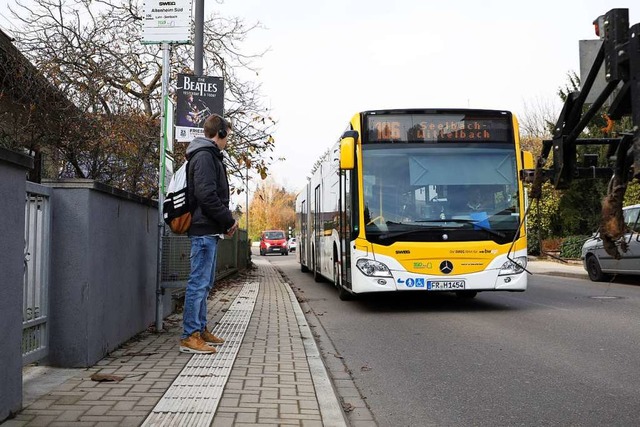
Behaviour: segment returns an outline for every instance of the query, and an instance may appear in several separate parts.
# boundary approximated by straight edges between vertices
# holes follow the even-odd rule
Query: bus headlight
[[[527,257],[517,257],[512,260],[514,261],[508,260],[501,266],[501,268],[499,272],[499,276],[506,275],[519,274],[523,272],[526,267],[527,263]]]
[[[366,259],[359,259],[356,264],[357,268],[366,276],[379,277],[392,277],[389,268],[384,264],[380,262],[374,260]]]

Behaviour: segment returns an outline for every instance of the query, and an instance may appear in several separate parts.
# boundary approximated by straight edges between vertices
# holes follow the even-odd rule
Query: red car
[[[260,255],[264,256],[269,253],[279,253],[283,255],[288,255],[288,248],[286,236],[285,232],[281,230],[268,230],[262,232],[260,239]]]

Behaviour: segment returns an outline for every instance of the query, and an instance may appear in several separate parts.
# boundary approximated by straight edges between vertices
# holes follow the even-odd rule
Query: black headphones
[[[218,136],[220,139],[224,139],[228,134],[228,126],[226,121],[223,117],[219,116],[220,118],[221,123],[220,124],[220,128],[218,131]]]

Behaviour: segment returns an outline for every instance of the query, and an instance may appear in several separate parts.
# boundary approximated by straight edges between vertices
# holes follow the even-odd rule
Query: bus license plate
[[[444,291],[451,290],[461,290],[465,289],[465,280],[459,280],[457,281],[427,281],[427,290],[440,290]]]

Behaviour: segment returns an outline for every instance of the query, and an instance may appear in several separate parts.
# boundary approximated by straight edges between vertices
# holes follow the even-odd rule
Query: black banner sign
[[[175,123],[177,127],[183,127],[202,128],[206,118],[213,113],[223,116],[224,106],[224,89],[222,77],[201,76],[178,74],[177,82],[176,97],[177,104],[176,113],[176,119]]]

